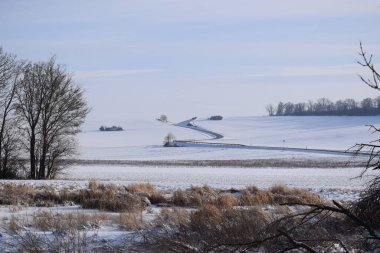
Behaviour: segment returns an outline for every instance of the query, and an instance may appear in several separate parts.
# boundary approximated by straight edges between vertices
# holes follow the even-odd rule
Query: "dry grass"
[[[34,227],[42,231],[56,231],[61,232],[66,231],[72,229],[80,230],[87,229],[94,229],[99,228],[102,224],[111,219],[110,216],[104,213],[98,213],[90,214],[78,212],[76,213],[63,213],[47,211],[39,211],[33,215],[32,224]]]
[[[149,203],[154,204],[162,203],[182,207],[201,207],[204,205],[211,204],[223,208],[229,208],[235,206],[248,206],[273,205],[292,202],[303,203],[321,203],[325,200],[307,190],[301,189],[293,189],[283,185],[276,185],[266,190],[261,190],[254,186],[250,186],[241,191],[235,190],[227,191],[217,190],[208,186],[196,187],[192,187],[183,190],[179,189],[173,192],[171,196],[166,197],[163,192],[155,188],[150,184],[132,184],[127,187],[119,186],[112,184],[102,184],[95,180],[90,180],[89,185],[87,189],[70,189],[66,188],[59,190],[49,187],[40,187],[38,188],[26,185],[6,184],[0,186],[0,204],[17,207],[26,206],[51,207],[58,205],[80,205],[84,208],[98,209],[100,210],[118,212],[132,212],[144,209]]]
[[[174,207],[176,208],[163,208],[160,213],[156,218],[154,222],[155,227],[170,226],[176,226],[174,225],[184,226],[188,225],[190,221],[190,212],[182,208]]]
[[[11,183],[9,184],[5,184],[0,187],[0,204],[3,205],[27,205],[31,204],[33,199],[30,198],[30,194],[34,192],[34,190],[32,186],[22,184],[20,185]]]
[[[14,216],[12,215],[9,221],[8,228],[11,233],[15,233],[19,231],[20,231],[21,227],[20,225],[20,221]]]
[[[64,189],[59,191],[47,187],[39,189],[22,185],[3,185],[4,192],[0,193],[1,203],[15,203],[18,207],[24,204],[31,205],[36,200],[43,204],[73,202],[83,207],[118,212],[118,214],[90,213],[57,213],[46,211],[36,212],[28,222],[23,224],[18,217],[13,216],[6,224],[9,232],[14,235],[19,245],[23,245],[21,252],[29,252],[28,248],[42,250],[34,252],[56,252],[52,249],[62,249],[62,252],[89,252],[90,238],[86,233],[90,230],[94,233],[104,225],[125,229],[137,236],[142,236],[143,248],[134,251],[148,251],[149,245],[152,252],[226,252],[243,249],[231,245],[247,245],[251,242],[265,242],[251,248],[260,252],[276,252],[291,246],[286,238],[278,235],[280,229],[288,232],[293,238],[310,243],[314,247],[326,247],[336,238],[343,239],[350,249],[370,248],[365,239],[360,239],[362,228],[354,226],[340,215],[333,215],[323,212],[307,219],[297,213],[308,211],[305,207],[299,208],[280,205],[293,202],[314,204],[327,203],[323,199],[307,190],[290,188],[283,185],[277,185],[265,190],[250,186],[242,190],[217,190],[207,186],[175,190],[170,198],[149,184],[135,184],[125,187],[112,184],[103,184],[91,179],[88,188],[79,190]],[[154,220],[144,219],[142,212],[144,207],[143,200],[146,196],[151,200],[156,198],[169,207],[163,208]],[[34,233],[34,229],[41,231],[51,231],[50,238],[45,238],[42,234]],[[116,252],[102,246],[90,248],[95,252],[95,248],[107,252]],[[315,242],[309,238],[329,238],[328,242]],[[119,252],[129,252],[130,248],[121,248]],[[66,245],[73,245],[74,251],[69,250]],[[153,210],[149,215],[154,216]],[[266,241],[268,237],[273,238]],[[359,240],[361,244],[356,244]]]
[[[194,187],[184,190],[179,189],[174,192],[172,198],[172,202],[175,206],[190,207],[201,207],[204,205],[211,204],[223,208],[228,208],[234,206],[251,206],[274,205],[293,202],[302,203],[322,203],[324,200],[317,195],[307,190],[301,189],[292,189],[282,185],[276,185],[267,190],[261,190],[254,186],[249,186],[239,192],[218,191],[207,186],[199,187]]]
[[[345,245],[347,252],[364,252],[368,249],[373,249],[379,246],[378,242],[368,240],[367,233],[363,232],[362,228],[355,226],[341,215],[328,212],[306,214],[314,209],[304,209],[300,212],[286,206],[277,206],[273,209],[264,209],[258,206],[250,207],[229,207],[224,208],[211,204],[204,204],[196,210],[174,209],[164,209],[157,219],[155,228],[145,230],[144,236],[154,252],[285,252],[284,249],[295,249],[295,252],[305,252],[301,250],[297,251],[294,244],[278,231],[287,231],[288,235],[296,241],[305,242],[313,248],[321,252],[343,252],[341,245]],[[288,194],[288,189],[275,186],[273,194]]]
[[[49,228],[50,233],[37,233],[34,229],[30,229],[29,224],[24,222],[23,227],[25,228],[16,230],[12,233],[9,233],[10,238],[3,244],[7,252],[37,253],[54,252],[64,252],[68,253],[89,252],[91,248],[95,248],[97,243],[96,238],[96,234],[88,235],[87,230],[81,226],[81,218],[76,216],[67,216],[59,214],[49,214],[43,213],[44,218],[38,218],[39,220],[33,225],[37,225],[44,230]],[[43,224],[43,222],[47,222],[47,224]]]
[[[124,191],[120,188],[113,184],[99,184],[92,182],[89,188],[90,189],[80,190],[75,203],[80,203],[83,208],[87,208],[103,210],[111,211],[116,212],[133,211],[142,209],[145,207],[140,197],[136,195]]]
[[[141,212],[139,213],[134,212],[130,213],[120,213],[118,217],[118,223],[120,228],[127,229],[135,229],[140,228],[146,226],[146,222],[143,219],[142,213]]]
[[[179,189],[174,192],[172,198],[172,203],[177,206],[187,206],[194,207],[201,206],[208,203],[212,203],[216,201],[218,197],[218,192],[214,189],[208,186],[204,186],[202,187],[192,187],[188,189],[184,190]]]
[[[214,203],[218,208],[231,208],[239,205],[239,199],[236,197],[230,194],[222,194],[218,196],[218,197]]]
[[[0,204],[4,205],[17,206],[53,207],[59,204],[64,205],[71,205],[75,204],[80,205],[84,208],[88,208],[111,211],[117,212],[137,210],[145,208],[145,205],[142,201],[142,197],[137,194],[133,194],[126,191],[124,187],[118,187],[113,184],[100,184],[96,181],[93,180],[89,182],[89,186],[87,189],[75,190],[66,189],[58,190],[51,187],[34,187],[26,185],[10,184],[5,184],[0,187]],[[160,197],[155,195],[157,200]]]
[[[245,206],[267,205],[268,204],[274,205],[278,204],[291,203],[302,203],[319,204],[327,201],[323,199],[318,195],[313,193],[307,190],[303,189],[290,188],[284,185],[275,185],[267,190],[260,190],[256,188],[248,187],[242,191],[240,198],[240,205]]]
[[[225,252],[223,251],[214,251],[213,246],[223,243],[227,244],[231,243],[235,244],[250,241],[260,237],[260,230],[264,228],[270,221],[270,216],[260,208],[223,208],[209,203],[203,205],[196,210],[189,210],[176,208],[163,210],[156,220],[157,227],[146,232],[153,249],[157,252]],[[227,253],[232,250],[226,250]]]
[[[158,190],[152,185],[148,183],[142,183],[138,184],[132,184],[127,187],[128,191],[134,194],[138,194],[141,196],[147,197],[152,204],[164,203],[168,201],[167,200],[162,192]]]
[[[157,191],[152,184],[146,183],[141,183],[137,184],[132,184],[128,185],[127,189],[132,193],[147,193],[147,194],[151,193],[155,193]]]

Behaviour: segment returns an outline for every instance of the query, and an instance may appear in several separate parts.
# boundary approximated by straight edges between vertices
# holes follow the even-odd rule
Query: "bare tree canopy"
[[[17,159],[19,147],[19,137],[17,133],[17,120],[14,114],[14,100],[16,87],[20,77],[20,68],[21,64],[17,61],[15,56],[5,53],[0,46],[0,178],[13,178],[17,176],[17,166],[21,166],[17,163]]]
[[[22,123],[22,128],[26,146],[30,156],[30,178],[35,179],[52,178],[63,168],[58,159],[72,155],[75,150],[75,142],[73,138],[79,131],[80,127],[89,111],[83,95],[83,91],[79,86],[75,85],[69,73],[61,66],[56,63],[53,57],[48,62],[32,63],[27,64],[23,70],[23,77],[16,92],[17,101],[16,108]]]

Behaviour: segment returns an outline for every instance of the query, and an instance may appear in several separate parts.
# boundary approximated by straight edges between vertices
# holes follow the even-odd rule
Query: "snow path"
[[[370,156],[370,153],[366,152],[358,152],[346,150],[340,150],[318,149],[296,148],[285,147],[267,146],[256,146],[239,144],[229,143],[217,143],[213,142],[211,143],[206,141],[220,139],[224,138],[224,136],[211,130],[201,127],[200,127],[193,123],[198,117],[194,117],[194,118],[187,120],[181,122],[173,125],[180,127],[187,128],[206,134],[212,138],[201,140],[175,140],[173,144],[177,147],[200,147],[215,148],[244,149],[259,150],[282,151],[301,152],[306,153],[329,154],[338,155],[351,156],[355,155],[362,156]]]
[[[192,129],[196,131],[200,132],[209,136],[211,136],[211,138],[205,140],[211,140],[222,139],[224,136],[218,133],[212,131],[205,128],[200,127],[191,122],[197,119],[196,118],[195,116],[194,118],[187,120],[181,122],[174,125],[177,126]],[[189,142],[191,142],[190,140]]]

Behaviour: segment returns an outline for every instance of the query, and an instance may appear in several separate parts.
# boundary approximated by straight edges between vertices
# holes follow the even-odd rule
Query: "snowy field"
[[[219,189],[228,189],[232,188],[239,189],[254,185],[260,188],[268,188],[274,185],[285,185],[296,188],[310,189],[322,195],[332,199],[339,199],[350,200],[358,197],[358,191],[364,188],[366,181],[372,177],[373,172],[370,172],[361,178],[358,177],[363,170],[362,168],[336,168],[332,169],[314,168],[233,168],[223,167],[219,168],[205,167],[173,167],[169,168],[161,167],[108,166],[92,166],[74,166],[67,170],[67,174],[61,176],[56,180],[38,180],[33,181],[27,180],[3,180],[0,184],[9,183],[26,184],[37,187],[46,186],[50,186],[57,189],[68,188],[79,189],[87,187],[90,179],[94,179],[100,182],[117,184],[125,186],[136,183],[149,183],[153,185],[158,189],[171,191],[179,188],[184,189],[193,186],[202,186],[207,185]]]
[[[207,140],[208,136],[193,130],[179,127],[153,120],[144,121],[115,121],[107,125],[120,125],[127,131],[117,132],[101,132],[97,129],[105,122],[87,122],[83,128],[83,132],[79,136],[79,151],[78,158],[85,159],[145,160],[198,159],[235,159],[278,158],[332,157],[336,155],[310,154],[294,152],[265,151],[199,147],[187,148],[166,148],[162,147],[164,136],[172,132],[178,140]],[[380,125],[380,117],[332,117],[243,117],[227,118],[220,121],[196,120],[195,124],[224,135],[224,137],[213,142],[251,145],[260,145],[269,146],[345,150],[358,142],[367,142],[377,137],[370,134],[368,124]]]
[[[275,168],[269,167],[242,168],[238,167],[194,167],[164,166],[103,165],[97,160],[91,165],[75,165],[66,170],[64,174],[55,180],[1,180],[0,185],[9,183],[34,186],[38,188],[53,187],[55,192],[64,189],[74,191],[89,188],[89,180],[95,179],[98,183],[115,184],[124,189],[130,184],[150,183],[157,189],[170,195],[177,189],[186,189],[192,186],[202,186],[207,185],[217,189],[243,189],[250,185],[263,189],[278,185],[284,185],[294,188],[308,189],[326,198],[341,201],[352,201],[358,198],[359,194],[374,173],[369,171],[363,178],[358,178],[364,168],[356,167],[340,167],[328,168],[322,167],[296,168],[284,165],[284,161],[301,161],[307,163],[314,161],[338,161],[344,164],[353,158],[349,155],[275,150],[259,150],[207,146],[193,147],[178,147],[166,148],[162,146],[165,134],[172,133],[180,140],[191,140],[231,144],[318,149],[345,150],[356,143],[367,142],[377,138],[368,132],[368,124],[380,125],[380,117],[241,117],[239,118],[228,118],[221,121],[198,120],[194,122],[198,126],[223,135],[222,139],[210,140],[210,136],[194,130],[159,122],[155,120],[115,122],[108,124],[101,122],[87,122],[79,136],[79,159],[98,160],[151,160],[218,160],[259,159],[280,161],[280,165]],[[126,241],[132,242],[136,239],[132,229],[120,227],[121,213],[84,209],[77,204],[72,206],[36,207],[32,206],[19,209],[7,206],[0,206],[0,219],[8,224],[17,217],[17,221],[27,223],[32,220],[47,214],[59,220],[64,213],[70,217],[104,217],[99,226],[93,227],[90,222],[81,231],[107,245],[112,243],[119,244]],[[145,210],[133,216],[144,222],[152,222],[164,208],[152,204]],[[127,130],[118,132],[102,132],[97,129],[102,125],[119,125]],[[13,241],[9,235],[0,236],[0,248],[4,248],[8,241]],[[52,232],[41,232],[30,226],[31,231],[52,237]],[[104,165],[109,161],[103,161]]]
[[[216,140],[216,142],[229,143],[236,143],[248,145],[271,146],[301,148],[325,149],[344,150],[350,147],[355,143],[366,142],[366,143],[377,138],[370,133],[368,125],[380,125],[380,117],[373,116],[363,117],[328,116],[322,117],[308,116],[302,117],[289,116],[285,117],[250,117],[230,118],[220,121],[200,120],[195,122],[197,125],[223,134],[224,138],[220,140]]]
[[[358,178],[363,168],[336,168],[332,169],[310,168],[227,168],[195,167],[168,168],[152,167],[108,166],[75,166],[68,171],[67,179],[72,181],[89,179],[89,175],[93,179],[110,181],[119,184],[127,185],[133,183],[148,182],[161,189],[170,188],[186,188],[192,186],[197,186],[208,185],[220,189],[225,189],[232,188],[241,189],[250,185],[254,185],[260,188],[268,188],[277,184],[281,184],[297,188],[308,188],[318,192],[323,189],[333,191],[337,189],[346,190],[358,190],[362,189],[366,181],[370,176],[363,178]]]
[[[345,150],[356,143],[367,142],[376,138],[369,130],[368,125],[380,125],[380,117],[241,117],[227,118],[220,121],[213,121],[202,119],[194,121],[196,125],[223,135],[223,139],[210,140],[208,135],[192,130],[153,120],[135,121],[95,122],[87,122],[79,136],[79,159],[108,160],[186,160],[261,159],[324,160],[332,159],[345,162],[352,158],[347,155],[343,155],[316,153],[261,150],[234,149],[215,147],[166,148],[162,146],[164,136],[172,132],[178,140],[194,140],[211,142],[266,146]],[[323,189],[331,191],[335,189],[356,191],[363,188],[365,180],[353,179],[360,174],[363,168],[336,168],[332,169],[316,168],[243,168],[181,167],[149,167],[93,165],[89,166],[79,165],[69,169],[63,177],[67,182],[56,181],[55,184],[86,184],[89,179],[95,179],[103,181],[110,181],[121,184],[148,182],[160,188],[184,188],[193,185],[208,185],[218,188],[243,188],[248,185],[254,185],[265,188],[277,184],[284,184],[291,187],[308,188],[318,191]],[[121,125],[126,131],[116,132],[102,132],[97,129],[102,125]]]

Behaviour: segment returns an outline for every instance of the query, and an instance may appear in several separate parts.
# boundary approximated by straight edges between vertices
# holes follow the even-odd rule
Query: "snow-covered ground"
[[[287,159],[308,161],[308,159],[333,159],[341,161],[349,160],[351,156],[317,153],[295,152],[288,152],[272,150],[259,150],[233,149],[218,147],[206,147],[166,148],[162,146],[164,136],[171,132],[180,140],[199,140],[211,142],[270,146],[345,150],[356,143],[367,142],[376,138],[369,130],[368,125],[380,125],[380,117],[241,117],[227,118],[220,121],[196,120],[195,124],[201,127],[222,134],[224,138],[216,140],[208,140],[208,135],[197,131],[154,120],[138,121],[94,122],[87,122],[79,136],[79,159],[144,160],[201,160],[224,159]],[[68,184],[72,179],[81,184],[92,178],[126,184],[140,182],[149,182],[160,188],[168,187],[173,188],[207,184],[214,187],[223,188],[233,187],[242,188],[248,185],[256,185],[260,187],[269,187],[275,184],[285,184],[292,187],[311,188],[317,191],[323,189],[359,190],[363,187],[364,180],[352,179],[360,174],[363,168],[337,168],[331,169],[311,168],[245,168],[177,167],[147,167],[92,165],[90,166],[75,166],[68,170],[64,177]],[[102,125],[119,125],[127,130],[119,132],[102,132],[97,129]]]
[[[319,168],[235,168],[221,167],[217,168],[209,167],[147,167],[91,165],[86,166],[74,166],[66,171],[66,175],[62,175],[56,180],[36,180],[32,181],[28,180],[4,180],[0,182],[1,184],[8,183],[27,184],[35,187],[50,186],[58,189],[67,188],[76,189],[87,188],[90,179],[95,179],[101,182],[127,186],[127,185],[137,183],[150,183],[158,189],[172,191],[178,188],[184,189],[193,186],[200,186],[207,185],[219,189],[228,189],[232,188],[239,189],[254,185],[260,188],[268,188],[274,185],[280,184],[297,188],[310,189],[328,198],[350,200],[358,197],[358,192],[364,188],[365,184],[372,176],[374,172],[370,172],[361,178],[358,177],[363,170],[362,168],[335,168],[331,169]]]
[[[325,189],[341,188],[342,189],[362,189],[365,179],[356,178],[362,173],[362,168],[336,168],[332,169],[310,168],[234,168],[192,167],[144,167],[122,166],[75,166],[67,171],[66,179],[71,180],[87,180],[90,178],[100,180],[107,180],[126,184],[144,182],[148,182],[160,188],[185,188],[194,185],[200,186],[207,185],[217,188],[243,188],[249,185],[254,185],[264,189],[276,184],[284,184],[293,187],[302,188]]]
[[[302,117],[290,116],[285,117],[245,117],[227,118],[221,121],[200,120],[196,121],[197,125],[223,134],[224,138],[215,141],[223,143],[237,143],[247,145],[255,145],[302,148],[325,149],[345,150],[356,143],[367,143],[372,140],[376,139],[377,136],[371,135],[371,131],[369,131],[369,125],[380,125],[380,117],[376,116],[347,117],[343,116],[306,116]]]
[[[241,117],[239,118],[228,118],[221,121],[198,120],[194,123],[203,128],[224,135],[221,139],[211,140],[207,134],[197,131],[154,120],[146,121],[93,122],[87,122],[79,136],[79,153],[77,157],[81,159],[102,160],[171,160],[256,159],[301,160],[307,163],[311,160],[331,160],[343,162],[350,160],[350,156],[344,155],[276,150],[262,150],[216,147],[208,146],[176,148],[166,148],[162,146],[165,134],[172,133],[180,140],[199,140],[209,142],[227,143],[260,146],[290,147],[299,148],[345,150],[356,143],[367,142],[377,138],[368,131],[368,124],[380,125],[380,117]],[[164,192],[171,192],[178,188],[207,185],[220,189],[240,189],[253,185],[262,188],[268,188],[274,185],[282,184],[290,187],[310,189],[324,197],[331,199],[348,201],[356,199],[373,172],[367,173],[364,178],[357,178],[364,168],[300,168],[284,167],[283,163],[275,168],[204,167],[145,166],[100,165],[96,163],[92,165],[74,165],[56,180],[2,180],[0,184],[8,183],[27,184],[34,186],[77,189],[88,188],[90,178],[103,182],[126,186],[135,183],[150,183]],[[101,212],[82,209],[78,206],[45,208],[28,207],[18,210],[2,206],[0,210],[0,219],[7,223],[13,216],[30,219],[40,211],[48,211],[56,213],[90,214]],[[97,234],[101,242],[122,242],[126,240],[133,240],[133,234],[127,229],[122,229],[113,223],[105,223],[95,230],[88,229],[89,234]],[[102,125],[119,125],[127,130],[118,132],[102,132],[97,129]],[[155,217],[161,208],[154,206],[140,214],[145,220]],[[0,239],[0,249],[8,238],[3,235]],[[113,217],[119,214],[106,213]]]
[[[138,121],[129,121],[101,122],[87,122],[83,128],[83,132],[79,136],[79,151],[78,158],[87,159],[143,160],[198,159],[245,159],[281,157],[285,158],[326,157],[324,154],[309,154],[294,152],[287,152],[264,150],[241,150],[210,147],[175,148],[165,148],[161,146],[165,135],[172,133],[180,140],[206,140],[209,136],[191,129],[183,128],[154,120]],[[367,142],[377,137],[370,133],[368,125],[380,125],[380,117],[332,117],[243,117],[227,118],[220,121],[200,120],[194,121],[197,125],[221,134],[225,137],[213,142],[284,147],[311,148],[345,150],[358,142]],[[97,129],[102,125],[120,125],[127,131],[115,132],[101,132]],[[335,155],[327,155],[327,157],[336,157]]]

